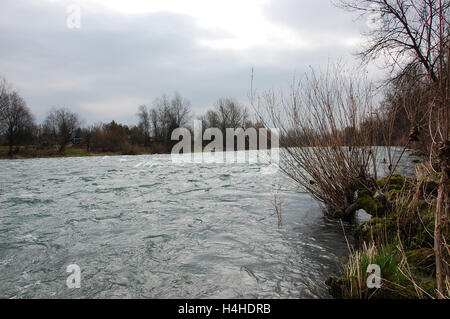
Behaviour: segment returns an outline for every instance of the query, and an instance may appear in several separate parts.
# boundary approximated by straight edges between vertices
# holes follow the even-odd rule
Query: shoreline
[[[436,275],[436,265],[433,236],[435,224],[434,210],[436,204],[427,200],[438,193],[439,182],[434,175],[417,175],[412,178],[399,174],[394,174],[391,179],[382,178],[377,181],[378,186],[386,191],[384,197],[380,196],[375,192],[371,193],[366,190],[358,191],[358,208],[362,209],[372,216],[369,220],[354,228],[355,247],[350,247],[348,262],[344,266],[344,270],[336,276],[329,277],[326,281],[330,294],[337,299],[397,299],[434,298],[437,286]],[[369,266],[379,265],[378,285],[371,286],[375,273],[369,272]],[[443,225],[442,232],[448,243],[449,237],[448,225]],[[448,252],[444,252],[444,258],[449,258]],[[424,167],[426,163],[420,163],[418,167]]]
[[[7,153],[0,151],[0,160],[9,160],[26,159],[49,158],[67,158],[88,157],[111,156],[130,156],[165,154],[171,154],[169,153],[163,153],[141,152],[135,152],[128,154],[125,152],[88,152],[83,149],[73,149],[69,148],[62,154],[55,150],[48,150],[50,149],[42,150],[21,150],[17,153],[12,156],[7,155]]]
[[[110,152],[87,152],[86,149],[80,148],[74,148],[70,147],[65,150],[63,154],[59,153],[56,149],[46,148],[48,149],[33,149],[23,147],[16,153],[12,157],[8,155],[8,152],[5,146],[0,146],[0,160],[28,159],[43,158],[61,158],[84,157],[113,156],[130,156],[153,155],[172,154],[168,152],[136,151],[134,150],[127,152],[128,151]],[[410,157],[419,157],[423,156],[423,153],[417,150],[411,149],[412,153],[409,154]],[[415,160],[413,162],[417,163],[419,161]]]

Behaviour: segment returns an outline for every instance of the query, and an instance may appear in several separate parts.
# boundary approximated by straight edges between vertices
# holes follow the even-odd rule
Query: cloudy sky
[[[160,95],[177,91],[191,102],[194,115],[200,115],[220,97],[233,97],[245,103],[250,89],[252,68],[254,68],[254,87],[260,90],[287,87],[295,74],[297,78],[310,67],[325,67],[329,61],[342,60],[357,64],[352,55],[358,50],[362,40],[360,32],[365,26],[364,21],[355,22],[355,16],[334,6],[331,0],[72,0],[0,0],[0,73],[20,91],[39,122],[52,107],[68,107],[79,113],[86,124],[114,120],[129,124],[135,123],[137,107],[142,104],[150,104]],[[67,22],[74,22],[74,4],[81,8],[81,28],[69,28]]]

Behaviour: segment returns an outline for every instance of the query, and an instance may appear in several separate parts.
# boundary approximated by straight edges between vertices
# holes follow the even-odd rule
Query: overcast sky
[[[363,21],[354,22],[355,16],[335,7],[330,0],[85,0],[0,0],[0,74],[13,84],[26,100],[37,120],[41,121],[52,107],[68,107],[80,114],[86,124],[114,119],[120,123],[132,124],[136,122],[136,111],[140,104],[151,105],[153,100],[164,93],[171,94],[176,91],[191,101],[193,113],[198,116],[222,97],[232,97],[246,103],[250,87],[252,66],[254,70],[254,86],[260,90],[287,87],[295,74],[297,78],[310,67],[326,67],[329,61],[342,60],[356,63],[353,53],[357,52],[362,40],[360,32],[365,25]],[[67,21],[69,17],[68,7],[76,3],[81,9],[81,28],[68,28]]]

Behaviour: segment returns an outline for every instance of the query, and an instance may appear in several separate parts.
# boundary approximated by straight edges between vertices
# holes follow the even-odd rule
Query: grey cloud
[[[287,0],[278,0],[269,3],[265,9],[265,16],[275,22],[283,24],[300,32],[305,33],[312,33],[327,32],[332,34],[351,35],[357,36],[364,26],[364,21],[355,19],[355,15],[344,10],[338,6],[340,0],[319,0],[309,1]]]
[[[114,120],[126,123],[133,123],[137,120],[135,114],[139,104],[148,103],[163,93],[171,93],[176,90],[191,101],[194,111],[198,115],[221,97],[234,97],[245,102],[250,88],[251,67],[255,67],[255,83],[260,89],[287,86],[294,73],[300,74],[310,66],[327,64],[329,58],[336,58],[341,55],[349,57],[350,48],[338,47],[331,50],[289,50],[271,47],[256,47],[246,50],[215,50],[199,45],[198,39],[221,38],[228,36],[219,30],[208,30],[198,27],[193,19],[187,16],[170,13],[158,13],[134,15],[124,15],[104,9],[94,8],[82,8],[82,29],[76,30],[66,28],[66,3],[55,3],[46,1],[12,0],[3,0],[0,5],[0,73],[16,85],[39,120],[43,119],[47,111],[54,106],[67,106],[80,113],[87,123]],[[285,1],[276,1],[272,5],[267,16],[276,23],[285,24],[301,33],[316,29],[323,24],[321,31],[326,33],[328,29],[348,31],[347,20],[336,19],[333,6],[322,1],[321,14],[307,1]],[[300,21],[295,20],[296,10],[289,10],[290,6],[304,9],[299,11]],[[314,18],[322,15],[323,19],[315,22]]]

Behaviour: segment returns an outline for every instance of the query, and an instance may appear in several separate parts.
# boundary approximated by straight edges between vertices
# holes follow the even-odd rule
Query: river
[[[313,199],[280,173],[273,174],[266,164],[176,164],[171,162],[169,155],[150,155],[146,156],[126,156],[9,160],[0,160],[0,298],[330,298],[324,282],[331,275],[337,275],[349,252],[340,222],[324,218],[319,206]],[[66,283],[68,276],[67,265],[77,264],[81,270],[80,289],[69,289]],[[282,203],[282,222],[279,226],[273,203],[275,192]]]

